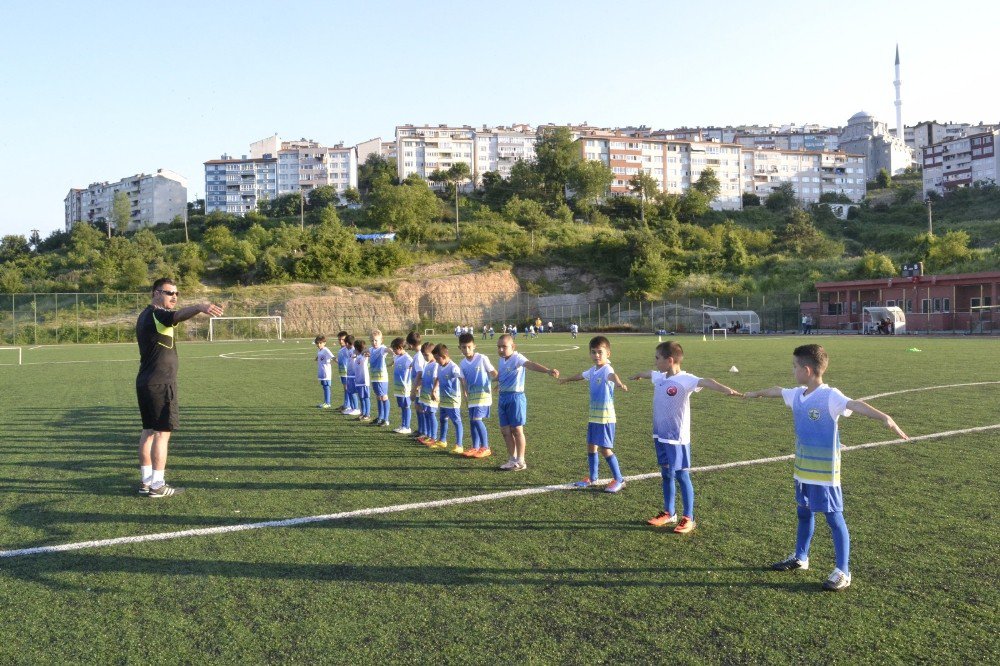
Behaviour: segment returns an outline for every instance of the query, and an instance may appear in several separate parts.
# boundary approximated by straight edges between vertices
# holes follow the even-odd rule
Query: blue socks
[[[599,470],[599,455],[596,451],[592,453],[588,452],[588,477],[592,482],[596,482],[598,480]]]
[[[401,427],[405,429],[409,429],[411,424],[411,410],[409,406],[404,406],[406,407],[401,407]]]
[[[362,413],[362,416],[370,416],[370,397],[360,398],[360,409]]]
[[[389,400],[384,400],[378,399],[377,410],[377,418],[382,420],[388,422],[389,418]]]
[[[676,491],[674,479],[680,484],[682,503],[685,515],[692,519],[694,518],[694,491],[689,472],[685,470],[674,470],[667,466],[661,466],[661,481],[664,500],[664,510],[671,515],[675,515],[676,503]]]
[[[612,454],[606,457],[605,459],[609,466],[611,470],[614,480],[618,481],[622,481],[623,479],[616,456],[612,452]]]
[[[442,414],[440,418],[440,429],[441,435],[438,439],[442,441],[446,441],[448,429],[448,422],[451,421],[455,424],[456,445],[462,447],[463,443],[464,430],[461,418],[457,418],[453,419]]]
[[[324,398],[323,403],[329,405],[331,401],[331,389],[329,381],[322,381],[321,384],[323,392]]]
[[[828,512],[824,514],[832,534],[835,555],[836,567],[845,573],[849,573],[850,538],[847,526],[842,512]],[[815,514],[807,508],[797,507],[798,522],[795,557],[801,560],[807,559],[811,541],[815,527]]]
[[[431,412],[425,411],[425,424],[427,429],[426,432],[427,436],[435,440],[439,439],[437,436],[437,421],[435,412]]]
[[[474,449],[489,448],[488,439],[488,432],[485,424],[482,419],[470,419],[470,424],[471,436]]]

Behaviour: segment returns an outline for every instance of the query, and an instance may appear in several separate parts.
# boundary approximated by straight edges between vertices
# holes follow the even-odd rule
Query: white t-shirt
[[[653,413],[653,434],[655,439],[664,443],[676,445],[690,445],[690,395],[701,390],[698,385],[700,378],[684,371],[671,376],[654,370],[651,377],[654,388]]]
[[[332,362],[334,355],[327,346],[317,351],[318,379],[321,381],[328,381],[332,380]]]

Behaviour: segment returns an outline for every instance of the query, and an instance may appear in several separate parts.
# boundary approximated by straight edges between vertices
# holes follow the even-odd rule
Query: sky
[[[78,2],[8,0],[0,17],[0,178],[5,191],[0,212],[0,235],[64,229],[64,199],[69,189],[167,168],[188,178],[188,199],[204,197],[204,160],[249,153],[249,142],[272,135],[352,145],[371,138],[393,139],[396,124],[588,123],[598,126],[646,125],[655,128],[758,123],[842,125],[860,109],[895,126],[894,56],[899,43],[904,121],[1000,122],[1000,90],[995,84],[994,4],[983,0],[925,1],[842,0],[836,3],[654,0],[592,1],[505,0],[501,3],[296,0]]]

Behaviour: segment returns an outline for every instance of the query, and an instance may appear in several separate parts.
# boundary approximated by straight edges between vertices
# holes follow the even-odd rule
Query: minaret
[[[901,92],[900,67],[899,49],[897,43],[896,47],[895,66],[895,78],[894,83],[896,98],[895,97],[896,117],[896,136],[901,141],[905,141],[905,136],[901,112],[902,101],[900,96]]]

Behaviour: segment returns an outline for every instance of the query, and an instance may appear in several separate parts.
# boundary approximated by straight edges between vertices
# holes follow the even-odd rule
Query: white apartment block
[[[961,187],[967,187],[977,182],[990,183],[997,183],[1000,170],[1000,155],[997,150],[999,130],[992,130],[980,134],[947,140],[925,147],[923,153],[923,193],[925,197],[932,191],[942,194]]]
[[[804,204],[817,203],[823,193],[842,193],[853,201],[859,201],[866,195],[866,179],[864,157],[837,152],[774,150],[758,150],[746,149],[742,153],[744,189],[748,193],[756,193],[763,201],[782,183],[791,183],[795,189],[797,199]]]
[[[611,187],[611,193],[629,193],[631,179],[641,171],[650,175],[660,184],[661,191],[673,194],[681,194],[697,181],[705,169],[711,168],[720,182],[720,194],[712,203],[712,207],[718,210],[740,209],[742,202],[743,185],[739,145],[703,141],[691,141],[657,138],[640,138],[627,136],[621,133],[593,133],[579,137],[579,142],[583,158],[602,162],[611,169],[614,176]]]
[[[64,200],[65,214],[65,228],[67,232],[78,222],[107,222],[110,218],[115,195],[121,191],[128,195],[131,208],[131,220],[128,226],[129,230],[162,223],[169,223],[178,217],[183,220],[187,218],[187,179],[171,170],[159,169],[155,174],[139,174],[113,182],[93,183],[85,189],[72,188]]]
[[[518,161],[533,161],[535,157],[535,145],[538,139],[537,133],[532,127],[525,125],[516,125],[511,127],[484,128],[475,132],[475,168],[472,170],[476,183],[481,182],[483,174],[490,171],[498,172],[505,179],[510,177],[512,166]]]
[[[277,151],[278,165],[278,195],[300,192],[306,192],[321,186],[332,186],[340,195],[349,188],[357,188],[357,152],[353,146],[345,146],[341,144],[331,147],[322,146],[314,141],[305,139],[297,141],[281,141],[281,149]]]
[[[906,144],[913,150],[918,162],[922,159],[924,148],[931,145],[958,138],[988,132],[998,127],[980,122],[977,126],[970,123],[938,123],[934,121],[925,121],[910,127],[906,127],[904,131]]]
[[[278,197],[277,165],[279,160],[272,156],[231,158],[225,154],[220,159],[205,161],[205,213],[220,212],[242,215],[258,209],[259,204]]]
[[[437,170],[446,171],[457,163],[463,162],[468,165],[470,173],[476,174],[475,149],[476,130],[468,125],[460,127],[443,125],[431,126],[402,125],[396,127],[397,174],[400,181],[414,173],[424,179],[429,179],[430,175]]]

